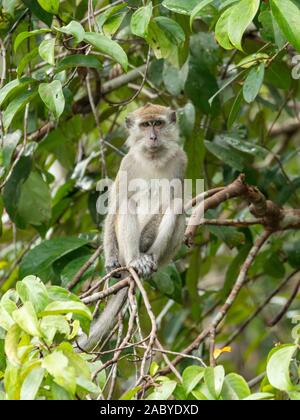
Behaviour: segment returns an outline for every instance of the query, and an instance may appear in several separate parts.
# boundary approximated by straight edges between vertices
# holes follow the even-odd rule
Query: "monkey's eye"
[[[158,127],[158,126],[162,126],[163,124],[164,123],[160,120],[156,120],[154,123],[154,125]]]
[[[146,128],[150,126],[150,122],[144,122],[140,125],[145,128]]]

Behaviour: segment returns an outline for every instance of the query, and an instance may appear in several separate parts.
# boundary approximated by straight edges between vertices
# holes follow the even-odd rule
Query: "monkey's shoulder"
[[[186,155],[185,151],[181,148],[179,147],[177,151],[177,155],[180,163],[181,163],[184,168],[186,168],[188,161],[187,155]]]

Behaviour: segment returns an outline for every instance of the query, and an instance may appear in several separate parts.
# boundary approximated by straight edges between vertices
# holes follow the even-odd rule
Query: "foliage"
[[[220,365],[215,367],[205,367],[194,364],[186,368],[182,374],[182,383],[176,383],[176,381],[162,377],[155,380],[160,384],[146,399],[166,399],[172,396],[181,400],[275,400],[299,400],[300,396],[299,379],[299,362],[298,358],[299,348],[299,331],[300,323],[294,329],[293,337],[295,340],[295,344],[280,345],[271,350],[268,356],[266,366],[266,375],[260,383],[260,392],[256,392],[252,393],[249,386],[243,377],[235,373],[225,374],[224,366]]]
[[[97,380],[92,381],[93,372],[101,368],[101,363],[74,351],[72,345],[80,327],[87,333],[91,316],[76,294],[105,273],[102,255],[93,262],[70,293],[65,289],[102,241],[103,217],[96,212],[98,181],[106,177],[114,178],[125,149],[125,114],[150,101],[177,108],[181,143],[189,158],[187,179],[204,179],[206,189],[231,183],[241,172],[272,201],[288,208],[299,208],[299,102],[300,4],[299,0],[159,0],[93,1],[94,16],[88,16],[88,2],[84,0],[1,0],[0,5],[0,187],[1,241],[0,264],[0,397],[11,399],[72,399],[101,394],[109,369],[103,370]],[[165,365],[158,354],[149,371],[159,386],[146,390],[145,399],[299,399],[296,344],[280,345],[269,353],[275,343],[290,343],[291,322],[300,307],[295,284],[300,267],[299,228],[273,235],[250,267],[246,286],[236,298],[216,338],[220,366],[203,367],[198,360],[209,364],[209,345],[202,345],[192,353],[196,359],[185,358],[177,367],[184,379],[181,385],[175,375],[159,374]],[[174,352],[180,352],[198,335],[218,304],[225,301],[257,236],[262,230],[261,225],[213,224],[199,228],[192,250],[183,245],[174,263],[155,275],[145,286],[158,323],[160,343]],[[129,385],[123,378],[135,378],[135,363],[128,363],[134,354],[127,348],[118,364],[118,382],[113,397],[134,400],[142,388]],[[225,202],[205,215],[207,219],[239,220],[251,217],[244,201]],[[246,382],[266,370],[267,376],[253,395]],[[149,330],[147,312],[138,294],[141,329],[146,335]],[[268,327],[269,323],[282,310],[283,314],[276,329]],[[272,298],[267,299],[283,279],[289,279]],[[113,337],[107,345],[110,350],[116,348],[117,338]],[[232,353],[221,351],[229,341]],[[298,345],[297,326],[292,337]],[[104,364],[108,359],[106,354],[100,359]]]
[[[99,394],[100,390],[99,385],[105,381],[105,374],[97,375],[97,386],[92,380],[92,376],[95,370],[101,368],[101,362],[91,364],[89,359],[76,352],[71,343],[77,335],[80,327],[86,327],[86,322],[91,320],[92,316],[88,308],[84,306],[76,296],[57,286],[46,287],[36,276],[28,276],[16,284],[16,289],[11,289],[4,294],[0,302],[0,326],[1,340],[4,344],[1,348],[1,370],[0,375],[3,379],[4,388],[1,392],[1,399],[19,400],[48,399],[70,399],[83,398],[88,394]]]

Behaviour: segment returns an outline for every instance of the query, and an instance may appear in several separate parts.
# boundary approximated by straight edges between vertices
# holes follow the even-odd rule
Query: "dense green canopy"
[[[88,398],[159,399],[300,399],[298,349],[299,338],[300,236],[300,183],[299,166],[300,100],[300,0],[294,0],[88,0],[0,0],[0,209],[1,213],[0,298],[0,399],[84,399]],[[105,292],[88,306],[78,296],[105,275],[102,250],[103,217],[96,212],[97,182],[106,177],[114,178],[126,149],[125,115],[148,102],[170,106],[177,110],[181,144],[188,156],[187,179],[204,179],[206,190],[212,190],[205,201],[206,212],[199,228],[187,231],[192,246],[183,245],[174,262],[135,288],[135,294],[129,295],[130,305],[100,349],[101,354],[83,354],[74,350],[80,329],[88,333],[94,308],[103,310],[107,302]],[[116,285],[112,278],[106,287]]]

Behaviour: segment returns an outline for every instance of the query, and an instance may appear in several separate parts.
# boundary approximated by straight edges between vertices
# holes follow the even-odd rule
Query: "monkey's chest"
[[[152,180],[147,181],[143,180],[143,187],[142,185],[132,194],[131,198],[134,203],[133,207],[136,214],[141,229],[143,229],[149,222],[155,216],[164,214],[166,210],[170,205],[171,196],[168,181],[161,183],[160,180]]]

